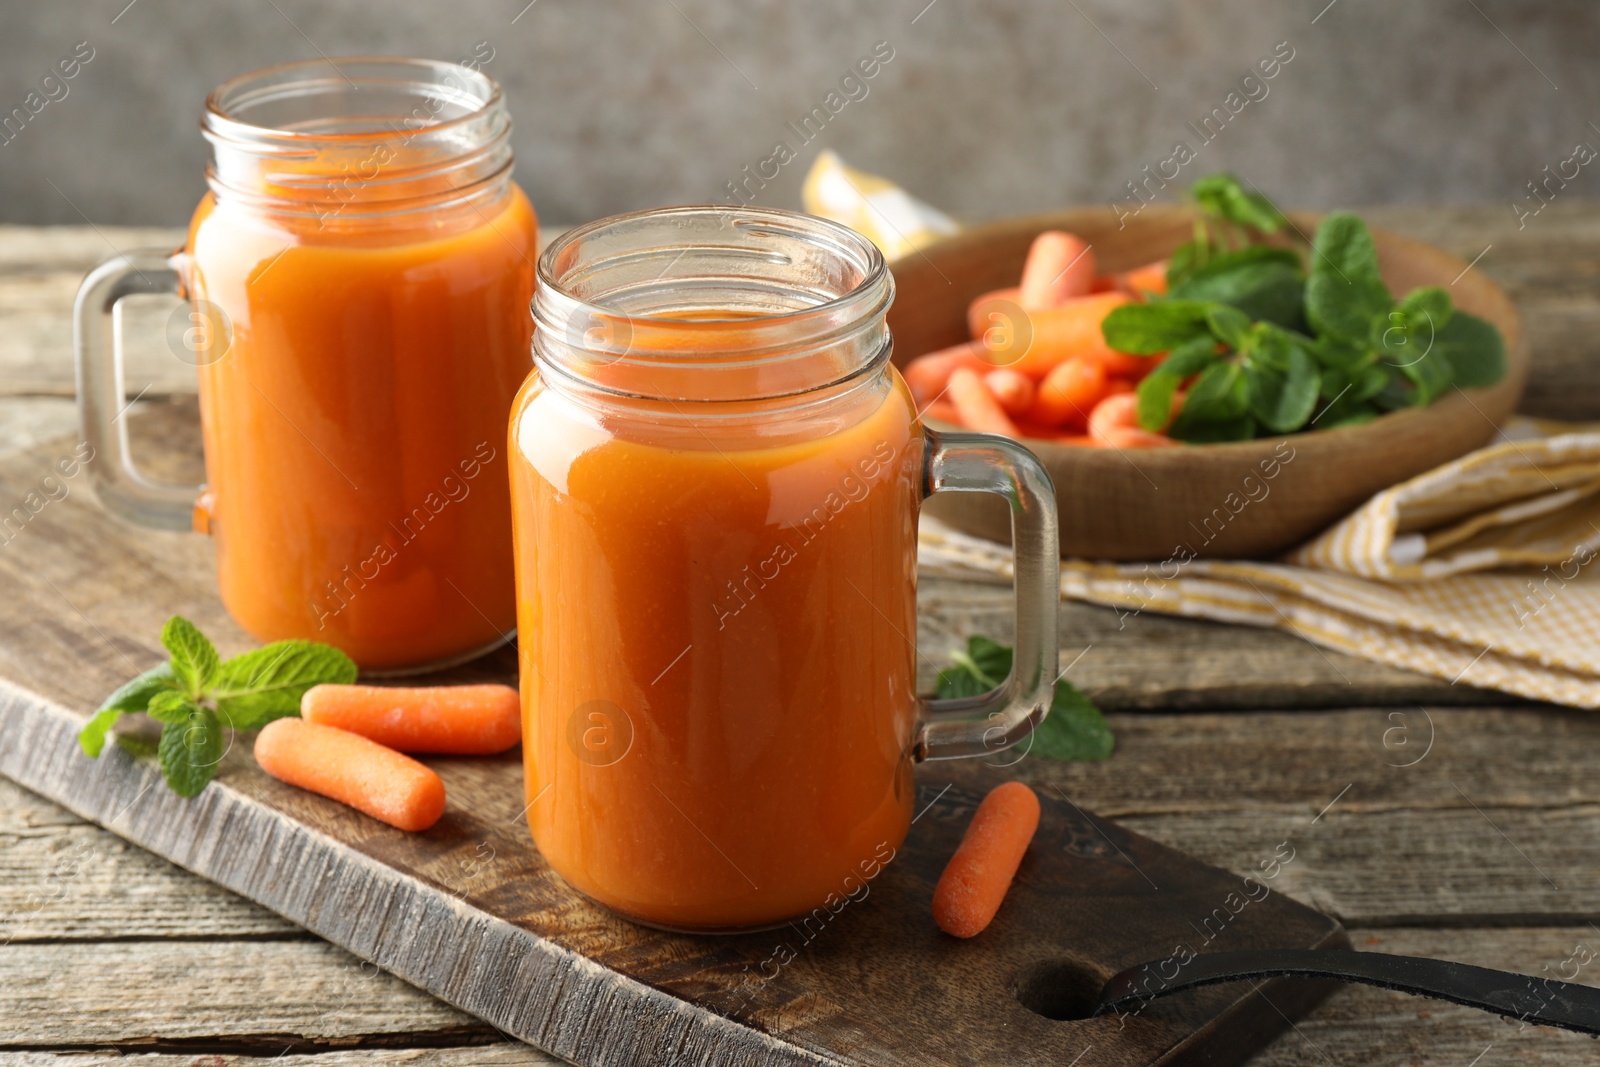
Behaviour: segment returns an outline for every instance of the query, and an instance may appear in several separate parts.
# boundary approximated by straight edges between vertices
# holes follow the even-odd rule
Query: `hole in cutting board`
[[[1088,1019],[1098,1004],[1106,978],[1090,965],[1069,959],[1038,961],[1019,972],[1013,984],[1013,992],[1019,1002],[1030,1011],[1051,1020],[1062,1021]]]

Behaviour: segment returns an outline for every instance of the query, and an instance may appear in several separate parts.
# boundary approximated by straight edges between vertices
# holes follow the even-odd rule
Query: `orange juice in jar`
[[[97,491],[111,509],[148,525],[201,528],[215,539],[220,596],[234,618],[258,639],[307,638],[338,645],[369,671],[419,669],[471,656],[503,641],[515,624],[509,505],[503,445],[503,422],[527,369],[537,224],[529,201],[511,180],[510,124],[498,86],[480,72],[454,64],[408,59],[341,59],[272,68],[226,83],[209,98],[202,128],[213,147],[208,193],[194,215],[185,248],[169,259],[109,262],[86,281],[79,318],[85,430],[101,455]],[[208,483],[203,492],[149,483],[128,463],[115,415],[122,392],[104,342],[104,313],[124,291],[178,283],[192,302],[192,323],[177,350],[197,364]]]
[[[1049,706],[1055,670],[1056,532],[1051,484],[1033,456],[1012,441],[973,434],[937,434],[922,427],[891,356],[885,319],[893,285],[882,258],[867,240],[838,225],[790,212],[686,207],[606,219],[563,236],[542,258],[535,302],[535,367],[517,400],[509,426],[528,821],[543,856],[577,890],[628,917],[669,928],[717,932],[773,925],[853,896],[895,856],[912,818],[912,769],[916,760],[992,752],[1023,737]],[[999,492],[1011,497],[1019,535],[1017,668],[1001,690],[953,709],[967,721],[946,721],[916,696],[915,521],[924,493],[944,488]]]

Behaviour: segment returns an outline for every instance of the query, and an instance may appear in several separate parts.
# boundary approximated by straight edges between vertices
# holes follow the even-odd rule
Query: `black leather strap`
[[[1263,950],[1196,955],[1181,964],[1174,960],[1144,962],[1115,976],[1105,984],[1095,1015],[1136,1011],[1148,1001],[1188,989],[1225,982],[1284,977],[1323,979],[1372,985],[1461,1004],[1533,1024],[1553,1026],[1600,1036],[1600,989],[1564,982],[1439,960],[1346,950]]]

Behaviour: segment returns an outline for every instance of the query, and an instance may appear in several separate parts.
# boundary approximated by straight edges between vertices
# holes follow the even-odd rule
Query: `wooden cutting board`
[[[917,819],[905,844],[861,900],[777,930],[734,937],[690,937],[634,926],[579,898],[542,862],[524,826],[520,759],[429,759],[448,787],[449,805],[443,820],[425,835],[404,833],[262,775],[239,737],[211,787],[188,802],[165,790],[153,761],[137,761],[113,746],[99,762],[81,755],[76,728],[107,691],[163,658],[155,635],[169,613],[187,614],[229,654],[250,647],[214,597],[210,544],[202,537],[137,530],[108,517],[91,499],[84,474],[40,484],[76,444],[62,439],[0,463],[0,503],[28,512],[0,536],[0,773],[176,863],[239,892],[514,1036],[581,1064],[703,1063],[707,1064],[1104,1065],[1238,1063],[1323,997],[1328,987],[1307,981],[1217,986],[1159,1002],[1130,1018],[1081,1019],[1105,978],[1134,963],[1180,952],[1270,947],[1343,947],[1348,941],[1336,921],[1228,874],[1080,810],[1065,795],[1046,795],[1041,828],[995,925],[970,942],[942,936],[928,914],[933,887],[982,793],[1008,776],[1004,770],[971,762],[926,766],[919,775]],[[132,418],[136,452],[169,477],[197,478],[192,404],[158,405]],[[515,657],[508,649],[448,674],[448,680],[515,680]]]

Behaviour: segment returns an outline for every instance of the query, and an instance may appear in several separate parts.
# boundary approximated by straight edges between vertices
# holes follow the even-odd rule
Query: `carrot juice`
[[[182,259],[186,295],[210,316],[210,344],[195,351],[208,485],[195,506],[195,524],[215,539],[221,600],[239,624],[260,640],[305,638],[337,645],[367,670],[415,669],[464,658],[505,640],[514,626],[515,606],[504,426],[516,391],[528,372],[537,223],[532,206],[510,178],[509,124],[497,85],[475,70],[424,60],[350,59],[335,64],[294,64],[238,79],[213,93],[203,129],[214,147],[209,192],[195,213]]]
[[[518,403],[511,442],[521,576],[519,626],[524,693],[526,783],[532,832],[547,860],[577,889],[625,914],[679,928],[759,927],[849,896],[895,854],[911,818],[910,740],[915,722],[915,515],[920,493],[921,441],[907,393],[896,379],[855,422],[817,439],[705,443],[644,427],[607,427],[534,379]]]
[[[353,235],[287,230],[203,202],[191,227],[192,293],[228,311],[233,340],[227,356],[200,367],[200,396],[209,490],[204,504],[216,544],[221,599],[237,621],[258,639],[307,638],[337,645],[365,668],[393,668],[448,659],[499,642],[514,618],[509,504],[502,447],[504,418],[529,365],[529,301],[536,245],[536,216],[515,186],[493,216],[461,220],[455,228],[391,225]]]

